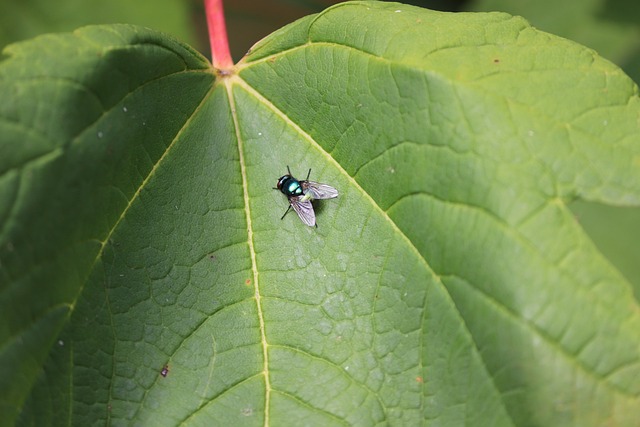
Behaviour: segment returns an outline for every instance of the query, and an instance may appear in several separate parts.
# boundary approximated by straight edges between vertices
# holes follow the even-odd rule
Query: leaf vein
[[[254,281],[254,294],[258,316],[263,354],[263,372],[265,384],[265,395],[264,426],[267,427],[270,421],[270,398],[271,386],[270,382],[268,344],[266,337],[266,325],[263,312],[259,282],[259,272],[257,266],[256,253],[253,240],[254,236],[248,190],[248,181],[244,156],[244,142],[242,138],[234,99],[230,79],[225,80],[229,105],[232,115],[237,143],[241,175],[243,184],[243,197],[245,209],[245,216],[247,224],[247,241],[249,250]]]
[[[511,319],[514,323],[521,324],[535,335],[540,337],[548,346],[556,351],[577,368],[588,375],[596,379],[598,383],[622,395],[630,397],[638,397],[612,382],[606,380],[607,376],[598,373],[582,362],[574,355],[570,353],[551,336],[547,334],[533,323],[518,315],[518,313],[494,298],[490,294],[483,292],[481,288],[473,285],[465,278],[450,273],[447,277],[457,278],[469,288],[471,292],[475,292]],[[634,364],[631,360],[628,364]]]

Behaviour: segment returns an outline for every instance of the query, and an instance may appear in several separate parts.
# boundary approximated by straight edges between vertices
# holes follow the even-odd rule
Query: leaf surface
[[[146,30],[123,26],[86,28],[67,35],[44,37],[8,48],[9,58],[0,65],[0,113],[0,303],[3,319],[0,371],[2,412],[24,424],[90,424],[102,419],[112,423],[220,425],[373,425],[377,424],[506,425],[635,425],[640,392],[640,310],[629,285],[594,248],[566,206],[573,198],[636,206],[640,203],[640,111],[636,87],[619,69],[581,46],[531,28],[524,20],[504,14],[445,14],[395,3],[345,3],[291,24],[259,43],[230,76],[217,76],[203,58],[188,47]],[[299,179],[311,168],[311,179],[337,187],[339,199],[314,202],[319,228],[305,227],[293,213],[279,221],[287,206],[285,195],[271,189],[289,165]]]
[[[554,1],[550,0],[516,2],[501,0],[477,0],[469,3],[471,11],[500,11],[523,16],[538,28],[576,41],[594,49],[601,55],[619,65],[637,82],[640,78],[638,63],[640,59],[640,16],[637,3],[633,0],[589,0],[578,2],[567,0]]]
[[[473,11],[492,11],[497,10],[525,17],[535,27],[576,41],[594,49],[602,56],[615,62],[636,82],[640,81],[640,13],[637,13],[637,3],[633,0],[591,0],[579,2],[568,0],[547,0],[531,2],[518,2],[498,0],[479,0],[468,3]],[[640,293],[640,265],[637,261],[640,250],[640,241],[637,237],[640,233],[640,209],[626,207],[622,208],[583,202],[577,202],[570,205],[572,211],[601,251],[631,282],[635,287],[636,299]]]

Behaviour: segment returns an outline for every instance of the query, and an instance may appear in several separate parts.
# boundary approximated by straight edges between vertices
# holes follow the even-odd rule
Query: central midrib
[[[256,260],[256,255],[253,240],[253,231],[248,191],[248,183],[243,149],[244,151],[243,141],[240,132],[239,125],[235,103],[232,91],[233,79],[227,77],[224,82],[227,93],[237,141],[242,182],[245,213],[247,225],[247,240],[251,261],[251,265],[253,277],[254,293],[257,309],[263,354],[263,370],[265,385],[264,427],[269,426],[270,402],[270,395],[271,389],[269,373],[268,344],[266,338],[264,315],[262,310],[260,289],[259,286],[259,277]]]

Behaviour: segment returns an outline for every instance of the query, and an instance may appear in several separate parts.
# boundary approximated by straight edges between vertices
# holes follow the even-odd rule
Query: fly
[[[300,181],[293,177],[287,165],[288,174],[279,178],[277,185],[274,189],[280,190],[283,194],[287,196],[289,203],[289,207],[281,218],[281,221],[292,208],[298,215],[301,220],[308,226],[317,226],[315,219],[315,213],[311,202],[315,199],[328,199],[338,197],[338,192],[335,188],[325,184],[309,181],[311,169],[309,169],[306,179]]]

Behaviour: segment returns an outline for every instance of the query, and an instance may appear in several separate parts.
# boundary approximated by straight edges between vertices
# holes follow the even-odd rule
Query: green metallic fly
[[[298,215],[302,222],[309,226],[317,226],[315,218],[315,213],[311,201],[317,199],[329,199],[338,197],[338,192],[335,188],[325,184],[309,181],[311,170],[310,168],[305,180],[298,180],[292,176],[289,166],[287,166],[288,174],[280,177],[277,182],[277,187],[273,188],[279,190],[288,197],[289,207],[281,218],[281,221],[292,208]]]

